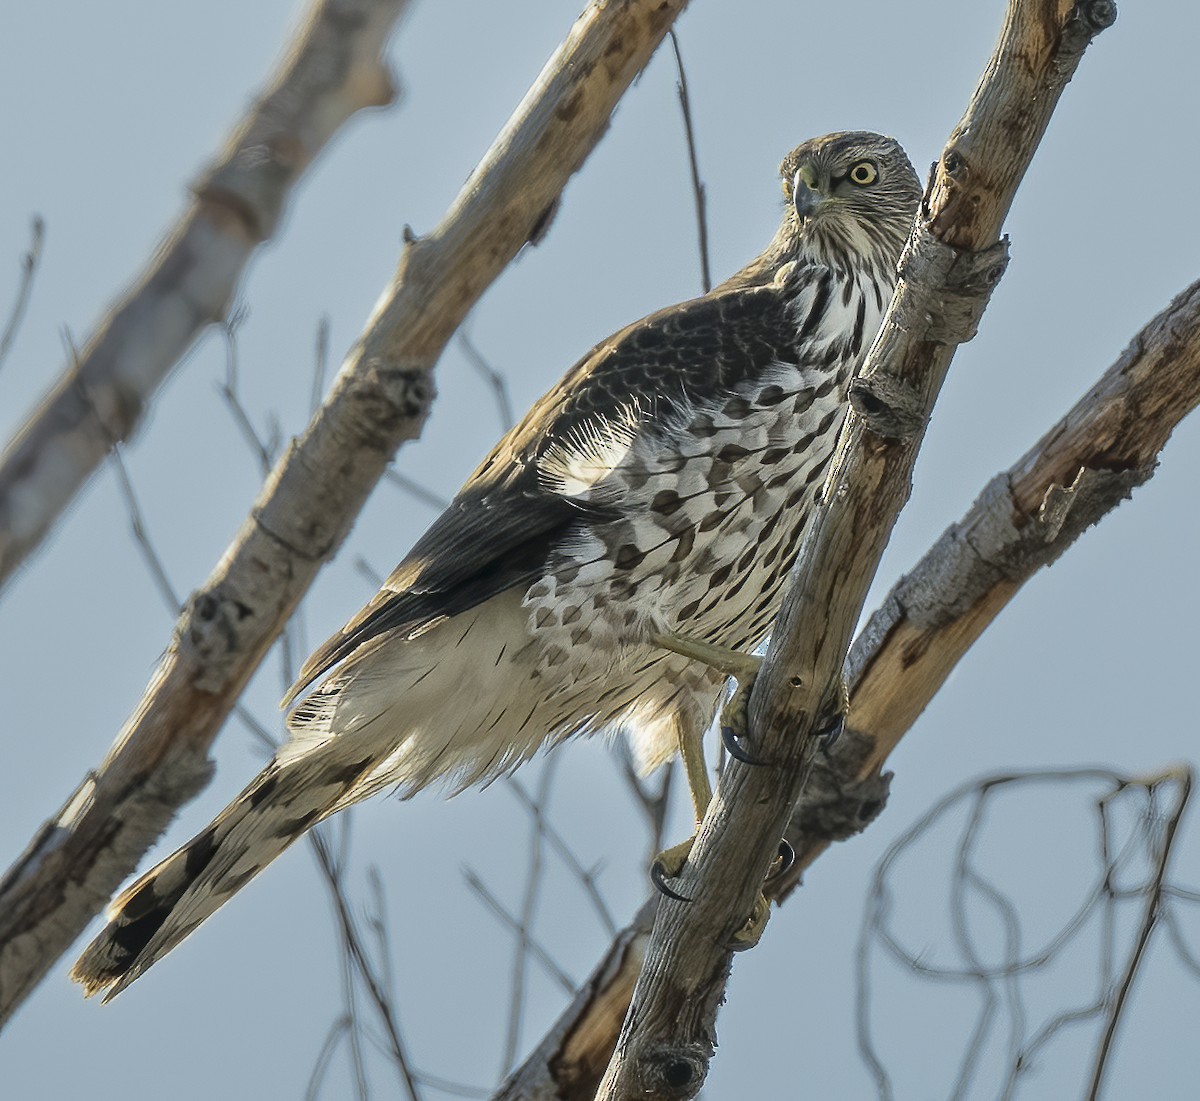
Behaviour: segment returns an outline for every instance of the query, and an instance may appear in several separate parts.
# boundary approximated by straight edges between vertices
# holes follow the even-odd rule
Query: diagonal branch
[[[408,0],[315,0],[266,91],[234,129],[215,163],[192,186],[193,200],[137,280],[98,325],[81,352],[26,421],[0,459],[0,589],[33,550],[115,443],[126,441],[136,429],[157,387],[209,324],[222,318],[250,258],[276,231],[292,188],[335,133],[361,108],[390,104],[395,90],[380,53]]]
[[[715,1020],[730,974],[734,937],[747,919],[809,773],[821,731],[842,707],[842,670],[857,619],[896,518],[909,496],[912,472],[923,433],[955,348],[970,337],[1006,262],[1006,244],[997,240],[1001,225],[1061,93],[1092,36],[1111,22],[1116,12],[1106,1],[1066,5],[1057,0],[1011,0],[999,42],[970,104],[941,156],[900,267],[900,281],[883,327],[851,392],[851,405],[821,503],[791,581],[750,706],[755,756],[773,764],[765,769],[734,763],[724,771],[679,887],[692,903],[662,899],[641,976],[598,1099],[690,1098],[700,1089],[715,1047]]]
[[[838,820],[861,829],[879,808],[877,783],[882,765],[972,645],[1033,574],[1056,561],[1076,539],[1114,509],[1155,472],[1159,455],[1176,426],[1200,404],[1200,279],[1145,325],[1097,382],[1021,459],[989,482],[973,505],[893,588],[855,641],[847,662],[853,732],[818,765],[820,792],[807,788],[789,832],[798,858],[776,890],[781,898],[791,893],[806,869],[839,834],[821,827],[819,817],[838,807]]]
[[[597,0],[585,10],[431,235],[408,241],[395,275],[311,424],[275,466],[243,527],[202,588],[190,598],[150,685],[107,757],[40,832],[0,884],[0,1024],[128,875],[180,806],[208,781],[207,750],[245,685],[324,562],[334,554],[399,444],[418,435],[433,397],[433,365],[469,309],[531,236],[539,232],[562,189],[602,136],[619,97],[648,60],[687,0]]]
[[[1176,426],[1200,404],[1200,284],[1197,280],[1144,327],[1097,383],[1015,464],[992,480],[971,508],[893,588],[856,640],[846,665],[853,730],[818,760],[787,831],[798,859],[772,892],[782,903],[799,884],[802,875],[833,842],[854,835],[873,820],[886,796],[886,779],[878,770],[973,644],[1031,576],[1054,561],[1091,526],[1113,510],[1155,471],[1158,456]],[[586,1034],[599,1046],[604,1020],[613,1021],[613,1004],[628,1005],[635,977],[630,968],[611,970],[571,1007],[520,1071],[523,1088],[499,1095],[507,1101],[536,1097],[538,1089],[552,1083],[568,1101],[589,1101],[597,1086],[551,1037]],[[616,944],[649,930],[646,909],[617,937]],[[615,1044],[615,1025],[606,1043]]]

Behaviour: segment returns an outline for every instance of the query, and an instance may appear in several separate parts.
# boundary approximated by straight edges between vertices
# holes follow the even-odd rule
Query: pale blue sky
[[[869,1096],[852,1038],[853,948],[870,868],[881,852],[932,801],[970,775],[1001,768],[1101,762],[1143,772],[1192,756],[1200,427],[1184,424],[1153,481],[1023,593],[976,647],[896,755],[893,803],[868,834],[824,858],[754,952],[738,957],[707,1096]],[[1013,259],[977,339],[957,356],[918,470],[917,486],[879,576],[885,588],[1103,371],[1136,330],[1197,274],[1194,44],[1200,33],[1196,6],[1172,1],[1128,6],[1088,54],[1063,100],[1009,220]],[[0,431],[6,439],[63,364],[63,327],[79,341],[144,261],[184,201],[184,190],[263,79],[296,14],[292,0],[211,0],[201,8],[115,0],[107,5],[8,5],[0,16],[0,304],[8,303],[34,211],[47,220],[46,254],[19,343],[0,373]],[[527,0],[514,4],[419,0],[390,51],[407,93],[398,108],[361,117],[326,153],[295,198],[280,237],[254,262],[241,294],[250,311],[239,340],[245,403],[261,424],[273,413],[290,436],[306,421],[316,320],[329,315],[333,359],[348,349],[394,266],[404,224],[430,229],[570,25],[581,3]],[[0,1038],[0,1080],[8,1097],[299,1097],[340,999],[330,910],[307,853],[298,848],[111,1007],[83,1002],[60,963]],[[777,162],[799,140],[834,129],[869,128],[896,134],[923,174],[965,105],[1001,22],[1001,1],[841,4],[695,2],[677,25],[690,75],[702,170],[708,189],[714,276],[730,272],[763,247],[778,218]],[[111,470],[87,489],[0,604],[0,662],[7,688],[0,766],[0,862],[6,865],[102,755],[140,695],[172,627],[132,540]],[[610,133],[572,184],[545,244],[524,254],[487,295],[468,323],[474,342],[507,376],[520,411],[596,341],[633,318],[699,291],[691,195],[669,51],[662,51],[617,110]],[[462,866],[474,867],[511,906],[520,899],[529,823],[500,785],[450,801],[377,799],[357,813],[355,875],[376,861],[389,888],[400,1011],[416,1061],[425,1071],[488,1086],[499,1068],[511,943],[463,884]],[[199,586],[243,518],[261,480],[217,394],[225,348],[210,334],[166,385],[126,458],[159,551],[179,591]],[[599,741],[561,749],[553,814],[585,863],[605,862],[600,884],[621,921],[645,893],[642,825]],[[1108,1096],[1192,1097],[1200,1067],[1200,990],[1152,961],[1124,1033]],[[904,1099],[947,1095],[962,1015],[950,993],[895,980],[879,989],[880,1035]],[[422,441],[400,453],[396,467],[448,497],[499,432],[493,403],[455,347],[438,366],[439,400]],[[355,557],[386,573],[433,515],[386,484],[376,492],[341,557],[321,577],[305,610],[311,642],[336,627],[370,594]],[[1051,903],[1067,877],[1046,837],[1079,829],[1080,804],[1042,800],[998,859],[1021,868],[1031,910]],[[566,969],[582,980],[608,940],[568,877],[556,873],[543,938]],[[216,744],[217,779],[162,842],[158,855],[202,826],[260,764],[249,734],[234,720]],[[1020,1097],[1077,1097],[1082,1047],[1065,1042]],[[564,999],[539,973],[532,986],[522,1053],[539,1038]],[[938,870],[908,880],[906,904],[935,954],[943,921],[918,909]],[[254,682],[247,703],[270,722],[281,681],[273,659]],[[1182,877],[1198,865],[1195,829],[1177,859]]]

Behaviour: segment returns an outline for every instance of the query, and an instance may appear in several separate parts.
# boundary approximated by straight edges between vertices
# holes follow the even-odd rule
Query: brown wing
[[[600,504],[560,495],[542,484],[537,463],[550,447],[589,424],[636,416],[636,431],[653,430],[654,424],[669,420],[671,407],[701,403],[781,359],[795,360],[795,327],[773,287],[737,285],[649,316],[597,345],[501,440],[369,603],[308,659],[284,702],[286,706],[314,681],[363,646],[389,631],[412,636],[501,592],[540,577],[555,546],[579,524],[598,524],[616,517]]]

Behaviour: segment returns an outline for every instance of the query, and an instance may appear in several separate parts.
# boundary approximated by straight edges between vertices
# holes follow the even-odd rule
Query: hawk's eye
[[[866,186],[874,183],[878,177],[878,172],[874,164],[869,161],[860,161],[853,166],[848,173],[848,177],[852,183],[861,186]]]

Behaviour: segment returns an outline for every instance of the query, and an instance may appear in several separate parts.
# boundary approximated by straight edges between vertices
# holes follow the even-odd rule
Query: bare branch
[[[502,432],[507,432],[515,423],[515,419],[505,375],[490,364],[470,338],[465,329],[460,329],[458,336],[459,345],[467,359],[493,391],[499,417]]]
[[[725,769],[678,886],[690,904],[663,898],[635,996],[596,1101],[694,1096],[702,1084],[715,1046],[715,1019],[731,970],[733,937],[747,920],[812,765],[820,731],[843,706],[842,670],[857,619],[896,518],[909,495],[912,471],[923,432],[957,344],[969,339],[1006,262],[1006,247],[997,240],[1001,224],[1060,94],[1092,36],[1107,23],[1091,21],[1095,2],[1060,11],[1056,0],[1011,0],[1003,33],[967,111],[943,153],[901,264],[898,289],[859,378],[851,384],[851,405],[824,493],[792,577],[749,708],[755,756],[777,767],[756,769],[738,764]]]
[[[0,336],[0,367],[2,367],[19,329],[32,292],[32,287],[41,258],[45,233],[45,224],[40,215],[34,215],[31,221],[31,235],[30,246],[21,259],[21,275],[11,310]]]
[[[670,36],[679,78],[677,88],[685,130],[690,172],[696,213],[702,289],[707,294],[712,288],[706,208],[706,190],[700,175],[686,73],[676,32],[672,29]]]
[[[420,432],[432,397],[431,372],[442,350],[472,305],[520,249],[604,132],[617,100],[653,53],[686,0],[612,0],[590,4],[472,175],[433,235],[408,242],[394,278],[312,422],[276,465],[246,522],[204,586],[191,598],[145,695],[98,772],[88,777],[0,883],[0,1023],[5,1019],[138,862],[175,813],[209,778],[207,750],[246,684],[324,562],[333,556],[397,447]]]
[[[1177,829],[1190,797],[1193,777],[1187,768],[1181,767],[1170,771],[1146,784],[1153,798],[1161,784],[1173,784],[1176,788],[1176,796],[1173,809],[1168,813],[1158,853],[1151,889],[1146,894],[1146,906],[1135,949],[1131,955],[1109,1008],[1109,1015],[1104,1035],[1096,1055],[1088,1101],[1096,1101],[1100,1096],[1105,1072],[1118,1025],[1159,915],[1163,900],[1162,891]]]
[[[423,504],[439,512],[445,509],[450,503],[448,499],[431,490],[421,482],[393,468],[389,467],[384,473],[384,478]]]
[[[575,993],[576,987],[575,982],[541,945],[530,936],[528,928],[501,903],[476,872],[467,867],[463,872],[468,886],[481,900],[490,912],[523,941],[527,949],[542,966],[548,975],[569,994]]]
[[[264,94],[236,126],[214,165],[192,185],[193,201],[140,276],[87,340],[79,362],[71,365],[14,438],[0,460],[0,588],[37,545],[116,440],[129,439],[159,384],[209,324],[220,319],[234,294],[244,268],[258,247],[275,234],[292,187],[338,129],[361,108],[390,104],[395,91],[380,54],[407,0],[315,0]]]

